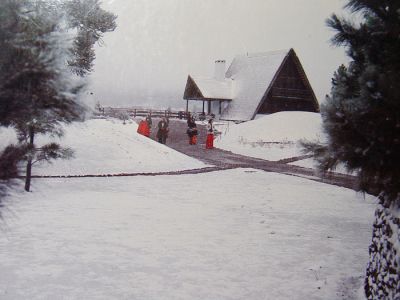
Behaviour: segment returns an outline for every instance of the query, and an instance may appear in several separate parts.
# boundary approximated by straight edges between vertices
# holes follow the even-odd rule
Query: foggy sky
[[[344,54],[344,49],[332,47],[329,41],[335,32],[325,26],[325,20],[334,12],[342,15],[345,2],[341,0],[113,0],[103,0],[103,8],[118,14],[117,23],[118,27],[114,32],[105,34],[102,46],[96,48],[96,60],[90,88],[93,99],[104,105],[118,106],[151,105],[158,103],[162,107],[184,107],[185,103],[182,98],[188,74],[204,76],[213,76],[214,60],[225,59],[228,67],[235,55],[249,53],[294,48],[304,68],[320,104],[329,92],[332,75],[339,65],[348,61]]]

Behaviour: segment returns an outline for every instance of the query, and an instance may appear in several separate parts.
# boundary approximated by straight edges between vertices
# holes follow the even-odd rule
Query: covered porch
[[[183,99],[186,100],[186,113],[190,112],[189,111],[189,101],[193,101],[202,102],[202,106],[201,115],[206,116],[214,115],[218,118],[221,114],[224,106],[231,101],[233,100],[229,99],[214,99],[196,98],[193,98],[189,99]]]
[[[230,80],[219,81],[212,79],[194,79],[190,76],[188,76],[184,94],[183,99],[186,100],[186,112],[190,111],[189,110],[189,102],[192,101],[201,102],[201,108],[202,106],[201,114],[205,116],[208,115],[213,115],[218,118],[222,113],[225,107],[232,101],[231,94],[231,84]]]

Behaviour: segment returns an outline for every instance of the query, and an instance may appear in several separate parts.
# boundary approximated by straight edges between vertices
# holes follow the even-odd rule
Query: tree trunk
[[[32,164],[32,155],[29,155],[28,157],[26,169],[25,189],[26,191],[30,191],[31,178]],[[29,129],[29,147],[30,151],[33,151],[34,147],[34,129],[35,128],[31,127]]]
[[[373,232],[372,241],[369,250],[370,258],[367,266],[365,282],[364,288],[367,299],[400,299],[400,226],[399,209],[396,203],[390,206],[387,205],[387,203],[381,203],[377,208],[375,214],[375,221],[373,227]],[[383,198],[388,198],[384,194]]]

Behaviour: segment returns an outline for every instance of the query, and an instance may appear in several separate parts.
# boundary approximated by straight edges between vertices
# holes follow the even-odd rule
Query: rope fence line
[[[147,172],[127,173],[105,174],[93,174],[71,175],[34,175],[30,178],[56,178],[60,179],[65,178],[95,178],[118,177],[124,177],[147,176],[151,176],[174,175],[179,175],[192,174],[207,173],[217,171],[239,168],[240,166],[235,165],[226,166],[222,167],[221,166],[209,167],[193,169],[174,171],[156,172]],[[15,178],[21,179],[25,179],[25,176],[19,176]]]

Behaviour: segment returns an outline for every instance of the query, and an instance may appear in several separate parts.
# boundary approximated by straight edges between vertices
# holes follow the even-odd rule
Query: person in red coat
[[[213,119],[211,118],[208,123],[207,126],[207,134],[206,145],[206,149],[213,149],[214,131],[213,123]]]
[[[145,120],[141,120],[138,127],[137,131],[138,133],[147,137],[151,136],[150,135],[150,129],[147,121]]]
[[[193,117],[189,117],[187,121],[188,127],[187,132],[189,139],[189,144],[192,145],[196,145],[197,143],[197,134],[198,136],[197,126]]]

